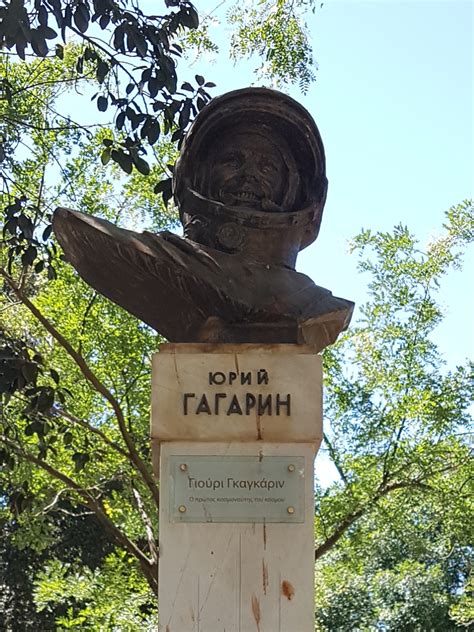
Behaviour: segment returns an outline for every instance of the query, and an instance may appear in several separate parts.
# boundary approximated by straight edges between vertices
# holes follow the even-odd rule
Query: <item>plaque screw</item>
[[[179,505],[178,511],[181,513],[185,513],[186,511],[186,506],[182,505],[180,507]]]
[[[184,472],[185,471],[187,470],[187,464],[183,463],[181,465],[180,463],[179,469]]]
[[[288,467],[288,471],[290,472],[294,472],[295,470],[295,466],[292,464],[291,463]]]
[[[294,514],[295,510],[294,507],[290,506],[287,509],[288,514]]]

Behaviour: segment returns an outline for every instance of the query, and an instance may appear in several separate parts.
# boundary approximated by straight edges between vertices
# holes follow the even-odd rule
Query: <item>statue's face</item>
[[[286,185],[287,169],[283,156],[277,145],[267,138],[257,133],[239,133],[225,135],[212,146],[207,166],[208,194],[213,199],[229,205],[257,210],[281,210]]]

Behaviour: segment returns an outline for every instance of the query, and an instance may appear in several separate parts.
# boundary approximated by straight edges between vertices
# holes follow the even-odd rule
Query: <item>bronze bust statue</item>
[[[317,127],[308,112],[294,100],[284,94],[264,88],[249,88],[231,92],[213,100],[199,113],[188,132],[175,168],[173,193],[184,229],[184,238],[167,231],[156,234],[123,230],[104,220],[63,208],[56,210],[53,224],[55,232],[67,258],[87,283],[155,329],[172,342],[287,343],[311,344],[318,351],[335,341],[339,333],[346,328],[352,315],[353,303],[336,297],[294,269],[298,252],[316,239],[319,231],[327,190],[324,149]]]

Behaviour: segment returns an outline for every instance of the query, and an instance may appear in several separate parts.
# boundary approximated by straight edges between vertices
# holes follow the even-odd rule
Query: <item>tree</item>
[[[448,487],[455,501],[444,507],[434,487],[431,494],[419,493],[416,498],[391,496],[369,514],[317,564],[317,621],[319,630],[369,630],[381,628],[391,630],[457,630],[462,622],[455,617],[456,609],[463,599],[469,599],[469,589],[466,584],[472,562],[470,547],[472,536],[465,512],[468,508],[468,502],[461,488],[463,472],[456,485],[452,479]]]
[[[342,341],[325,352],[326,418],[325,446],[340,476],[330,487],[318,491],[316,519],[318,602],[324,606],[318,611],[319,630],[387,629],[392,630],[456,629],[453,617],[467,583],[472,562],[472,529],[469,520],[472,491],[472,470],[468,440],[469,408],[473,393],[472,363],[448,371],[430,335],[443,316],[435,298],[442,276],[460,264],[460,252],[473,238],[472,202],[467,201],[449,210],[444,234],[422,251],[406,227],[397,226],[392,234],[364,231],[354,240],[354,248],[361,253],[360,271],[370,274],[369,300],[362,310],[362,319]]]
[[[308,29],[304,19],[305,12],[310,7],[314,13],[316,2],[287,2],[280,0],[276,3],[264,0],[251,9],[237,4],[230,11],[229,20],[235,27],[231,40],[231,58],[237,60],[242,57],[251,58],[254,54],[262,61],[255,72],[260,80],[272,80],[280,87],[297,82],[301,92],[306,92],[309,86],[315,79],[315,64]]]
[[[69,604],[61,595],[60,603],[41,608],[41,592],[35,604],[32,597],[37,579],[52,560],[66,572],[79,561],[82,567],[91,573],[97,572],[114,550],[114,544],[101,529],[93,515],[74,515],[74,507],[63,502],[60,510],[52,510],[49,514],[55,533],[59,536],[53,541],[48,540],[42,548],[39,542],[33,542],[20,548],[15,538],[19,534],[21,527],[5,516],[2,520],[2,538],[0,548],[0,629],[5,630],[55,630],[58,619],[67,617]],[[58,587],[48,584],[49,596],[62,594]],[[74,595],[75,603],[81,603],[77,591]],[[11,507],[14,516],[15,508]]]
[[[110,555],[121,556],[119,562],[132,573],[137,572],[129,563],[130,555],[139,564],[142,587],[148,598],[156,586],[155,520],[158,491],[150,472],[147,436],[148,386],[148,362],[155,345],[155,335],[129,316],[116,310],[78,281],[57,254],[47,222],[51,211],[58,202],[89,210],[93,201],[96,211],[121,221],[130,221],[134,214],[147,213],[147,224],[152,231],[173,222],[173,215],[155,200],[152,180],[137,172],[125,179],[118,165],[110,165],[107,172],[97,161],[97,151],[111,131],[106,128],[93,131],[71,126],[45,126],[45,122],[66,88],[75,52],[67,50],[63,59],[36,60],[26,66],[4,59],[4,74],[12,87],[11,100],[2,103],[8,114],[11,108],[30,131],[28,135],[19,132],[12,121],[7,134],[12,147],[16,144],[20,151],[10,152],[2,201],[6,206],[1,274],[3,282],[1,325],[0,390],[2,394],[0,456],[4,468],[0,478],[2,520],[6,537],[3,589],[10,596],[5,607],[6,625],[18,618],[20,584],[12,584],[12,565],[17,558],[13,550],[28,550],[35,573],[41,562],[52,559],[67,563],[70,573],[85,566],[92,572],[112,561]],[[71,544],[67,524],[77,527],[79,540],[86,538],[87,520],[101,531],[94,540],[102,543],[94,562],[79,553],[69,558],[58,550]],[[156,154],[164,160],[175,151],[169,142],[162,142]],[[30,622],[35,630],[52,621],[51,616]],[[52,323],[62,312],[61,333]],[[77,599],[70,605],[73,615],[81,606]],[[59,607],[53,607],[53,614],[67,616]],[[115,427],[109,416],[111,411],[119,427]],[[128,552],[123,554],[116,548],[124,545]],[[39,80],[34,89],[31,78]]]
[[[39,58],[47,58],[52,50],[61,60],[65,53],[64,43],[72,36],[81,42],[75,49],[75,63],[69,81],[79,81],[85,78],[93,78],[98,90],[93,96],[99,111],[104,112],[110,107],[114,108],[115,128],[122,133],[119,141],[107,143],[102,155],[104,162],[110,158],[115,161],[129,174],[134,167],[143,173],[148,173],[149,166],[142,156],[145,152],[144,140],[151,146],[158,142],[162,130],[165,134],[175,127],[175,140],[182,137],[191,115],[208,100],[209,96],[204,89],[205,81],[201,76],[196,76],[196,88],[185,82],[178,91],[176,60],[182,55],[182,48],[176,41],[181,31],[198,28],[199,18],[194,6],[186,0],[168,0],[165,5],[172,8],[164,15],[147,16],[136,2],[101,0],[76,2],[55,0],[28,2],[15,0],[5,4],[0,13],[0,40],[2,47],[14,51],[23,61],[30,50]],[[3,77],[3,92],[9,104],[14,93],[7,77]],[[55,116],[64,119],[68,118],[55,111]],[[57,43],[60,35],[63,43]]]

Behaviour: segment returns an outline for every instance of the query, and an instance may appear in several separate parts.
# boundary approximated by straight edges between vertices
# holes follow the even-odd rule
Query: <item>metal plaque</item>
[[[210,456],[206,455],[180,456],[170,456],[171,495],[170,520],[174,522],[267,523],[304,523],[304,457],[263,456]]]

